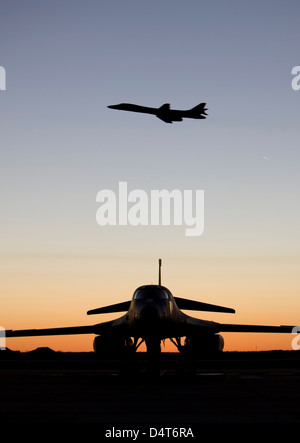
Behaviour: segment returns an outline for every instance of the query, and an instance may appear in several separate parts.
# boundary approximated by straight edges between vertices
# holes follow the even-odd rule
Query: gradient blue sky
[[[0,28],[0,65],[6,69],[6,91],[0,91],[0,131],[1,155],[0,170],[1,276],[2,324],[7,328],[45,327],[90,323],[85,314],[87,309],[128,299],[139,284],[157,282],[157,257],[163,257],[163,282],[174,294],[236,308],[236,317],[213,315],[217,321],[274,324],[300,323],[299,278],[299,186],[299,145],[300,93],[291,89],[292,67],[300,64],[299,47],[300,34],[299,27],[300,5],[298,1],[151,1],[11,1],[1,1]],[[117,190],[119,181],[127,181],[129,189],[203,189],[205,193],[205,231],[201,237],[184,237],[184,227],[99,227],[96,222],[96,193],[103,188]],[[129,102],[156,107],[168,101],[175,108],[185,109],[206,101],[209,117],[203,121],[189,120],[169,126],[155,117],[110,110],[106,105]]]

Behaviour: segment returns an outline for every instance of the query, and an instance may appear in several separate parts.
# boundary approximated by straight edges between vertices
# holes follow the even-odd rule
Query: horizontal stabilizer
[[[87,313],[87,315],[100,314],[105,313],[109,313],[126,311],[129,309],[131,301],[128,301],[124,302],[107,306],[90,310]]]
[[[174,299],[179,309],[187,310],[202,311],[218,312],[229,313],[235,313],[235,309],[205,303],[192,300],[185,299],[176,297],[174,297]]]

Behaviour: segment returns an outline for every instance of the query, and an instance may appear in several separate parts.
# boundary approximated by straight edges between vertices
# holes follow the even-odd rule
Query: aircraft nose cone
[[[107,106],[108,108],[113,109],[122,109],[122,104],[118,104],[116,105],[111,105]]]
[[[140,314],[140,319],[143,323],[147,324],[151,323],[155,323],[159,318],[159,313],[157,309],[154,307],[151,306],[143,308]]]

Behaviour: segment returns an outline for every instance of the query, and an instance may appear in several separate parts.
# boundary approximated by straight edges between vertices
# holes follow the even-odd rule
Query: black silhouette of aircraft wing
[[[51,328],[37,329],[15,330],[5,330],[5,337],[20,337],[37,336],[60,335],[91,334],[95,333],[94,325],[90,326],[81,326],[67,327]]]
[[[254,325],[234,324],[219,324],[219,331],[217,332],[238,332],[261,333],[292,333],[294,326],[278,326],[258,325]]]

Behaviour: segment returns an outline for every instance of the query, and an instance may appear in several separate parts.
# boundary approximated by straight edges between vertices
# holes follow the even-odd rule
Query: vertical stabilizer
[[[159,283],[157,284],[161,285],[161,269],[162,261],[163,260],[159,259]]]

